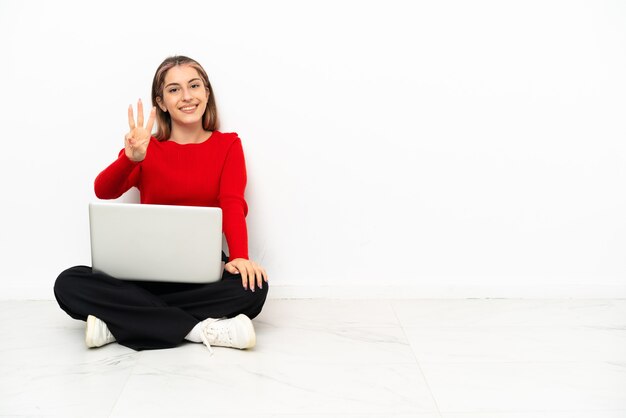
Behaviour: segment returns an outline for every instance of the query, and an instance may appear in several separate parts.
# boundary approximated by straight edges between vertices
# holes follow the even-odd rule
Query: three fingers
[[[151,110],[147,125],[144,128],[144,120],[143,105],[141,99],[139,99],[137,105],[137,120],[136,124],[135,121],[132,104],[128,106],[128,122],[130,130],[125,137],[125,145],[128,158],[136,162],[144,160],[145,155],[152,132],[153,125],[156,119],[156,109],[154,106]]]
[[[130,130],[132,131],[138,127],[140,128],[144,128],[144,120],[143,105],[141,99],[139,99],[137,105],[137,121],[135,124],[134,114],[132,105],[129,105],[128,112],[128,121]],[[146,131],[151,133],[156,117],[156,108],[152,107],[148,121],[145,127]]]

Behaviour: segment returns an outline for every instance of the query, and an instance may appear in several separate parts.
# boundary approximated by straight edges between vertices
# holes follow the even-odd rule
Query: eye
[[[178,88],[177,87],[173,87],[169,89],[168,88],[168,93],[172,94],[177,92],[178,90]]]
[[[200,86],[200,84],[199,83],[195,83],[190,86],[195,89],[195,88],[199,88]]]

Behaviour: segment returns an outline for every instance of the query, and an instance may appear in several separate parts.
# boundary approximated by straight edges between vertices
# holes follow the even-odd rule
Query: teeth
[[[184,111],[188,110],[192,110],[195,109],[196,106],[191,106],[189,107],[184,107],[180,109]]]

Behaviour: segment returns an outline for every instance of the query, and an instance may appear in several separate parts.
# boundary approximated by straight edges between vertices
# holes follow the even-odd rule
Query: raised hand
[[[128,119],[130,131],[125,136],[125,154],[131,161],[140,162],[145,158],[153,127],[156,117],[156,108],[152,107],[148,121],[145,127],[144,126],[143,106],[140,98],[137,104],[137,122],[135,123],[132,105],[129,105],[128,112]]]

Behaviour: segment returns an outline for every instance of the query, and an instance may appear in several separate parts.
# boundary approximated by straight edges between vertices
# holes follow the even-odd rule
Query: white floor
[[[83,344],[84,323],[70,319],[51,301],[0,301],[0,416],[123,417],[334,417],[555,418],[574,417],[585,418],[626,417],[626,300],[387,300],[361,301],[339,300],[277,300],[269,300],[262,315],[256,319],[257,348],[247,351],[218,348],[212,357],[203,345],[186,344],[176,349],[138,352],[114,344],[98,349],[86,349]]]

